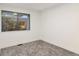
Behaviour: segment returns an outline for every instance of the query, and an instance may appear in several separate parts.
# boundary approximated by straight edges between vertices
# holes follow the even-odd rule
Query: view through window
[[[8,11],[3,11],[3,9],[1,13],[2,17],[2,32],[9,31],[22,30],[30,30],[30,14],[20,13]]]

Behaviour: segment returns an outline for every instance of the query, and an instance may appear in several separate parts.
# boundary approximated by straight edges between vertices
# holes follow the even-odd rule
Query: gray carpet
[[[41,40],[36,40],[38,41],[35,41],[27,43],[22,44],[15,46],[4,48],[0,50],[0,56],[78,56],[78,54],[72,52],[64,49],[56,46],[48,43]]]

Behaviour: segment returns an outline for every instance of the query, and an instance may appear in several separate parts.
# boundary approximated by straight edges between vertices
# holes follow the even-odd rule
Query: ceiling
[[[34,10],[41,11],[45,9],[47,9],[51,7],[53,7],[61,4],[59,3],[0,3],[0,6],[7,7],[5,6],[11,7],[22,8],[26,9],[30,9]]]

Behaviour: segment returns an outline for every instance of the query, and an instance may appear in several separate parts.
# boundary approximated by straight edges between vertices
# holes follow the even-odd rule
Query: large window
[[[30,15],[29,14],[21,13],[14,12],[8,11],[3,11],[1,12],[2,18],[2,32],[6,31],[10,31],[21,30],[30,30]]]

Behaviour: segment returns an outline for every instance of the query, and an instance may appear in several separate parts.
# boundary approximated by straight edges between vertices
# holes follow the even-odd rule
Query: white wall
[[[39,18],[39,13],[36,11],[29,10],[25,9],[16,8],[5,6],[0,6],[0,10],[6,10],[10,11],[21,12],[19,13],[23,12],[21,13],[26,13],[30,14],[30,27],[31,29],[30,30],[20,31],[14,31],[4,32],[0,32],[0,48],[2,48],[15,45],[18,44],[29,42],[35,40],[37,40],[39,35],[39,28],[40,30],[39,26],[40,28],[39,23],[40,23]],[[0,24],[0,29],[1,27],[1,26]],[[1,21],[1,18],[0,20]],[[1,24],[1,22],[0,23]]]
[[[79,4],[63,4],[63,5],[53,8],[47,9],[49,10],[44,10],[42,14],[42,29],[43,31],[41,33],[41,38],[46,41],[56,45],[64,48],[74,52],[77,53],[79,53]]]

